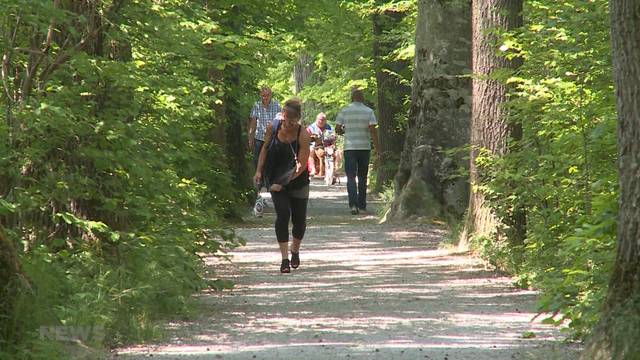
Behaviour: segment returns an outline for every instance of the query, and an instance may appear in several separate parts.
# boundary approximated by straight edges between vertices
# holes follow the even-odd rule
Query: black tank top
[[[269,149],[271,160],[270,164],[271,168],[269,179],[269,183],[274,183],[283,184],[283,178],[290,176],[291,170],[295,171],[296,162],[299,152],[299,138],[302,126],[298,124],[298,130],[295,140],[290,143],[283,142],[278,138],[278,134],[281,127],[281,122],[278,122],[273,135],[273,140]],[[298,176],[285,185],[285,189],[289,189],[294,190],[299,189],[309,184],[309,175],[308,170],[305,166],[305,170]],[[302,164],[306,164],[306,161],[301,160]]]

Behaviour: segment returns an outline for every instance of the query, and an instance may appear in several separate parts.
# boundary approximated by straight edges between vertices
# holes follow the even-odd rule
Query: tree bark
[[[471,186],[468,215],[460,244],[463,248],[470,236],[491,236],[501,230],[501,222],[489,208],[482,193],[474,187],[482,185],[482,171],[477,165],[476,161],[481,152],[485,150],[488,156],[503,156],[506,152],[510,129],[506,121],[506,114],[503,106],[507,100],[507,85],[495,78],[497,71],[517,67],[517,62],[508,60],[500,54],[495,30],[510,30],[521,26],[522,0],[474,0],[472,13],[473,31],[473,69],[471,139],[470,166],[470,180]]]
[[[242,109],[239,102],[237,94],[241,93],[241,70],[239,65],[232,65],[225,69],[225,81],[230,91],[227,91],[223,100],[225,104],[224,109],[227,120],[224,132],[226,137],[224,141],[227,163],[233,177],[233,183],[238,185],[238,188],[248,189],[252,187],[252,181],[245,156],[246,140],[243,136],[243,130],[248,114],[246,109]],[[224,23],[234,33],[241,33],[244,26],[241,15],[241,9],[239,5],[232,5],[230,9],[228,20]]]
[[[294,93],[299,94],[304,86],[305,82],[309,79],[313,71],[313,58],[304,52],[303,54],[299,55],[297,61],[294,65],[293,69],[294,85]]]
[[[600,322],[596,327],[581,358],[585,360],[638,359],[640,352],[637,343],[640,333],[640,207],[638,203],[640,196],[640,107],[638,102],[640,98],[640,4],[634,0],[610,0],[610,5],[613,64],[616,89],[618,122],[617,136],[618,142],[620,196],[617,235],[617,253],[612,275]]]
[[[471,106],[469,73],[471,56],[470,51],[470,1],[454,1],[420,0],[416,32],[416,48],[408,128],[400,163],[395,179],[395,192],[391,207],[385,219],[395,220],[415,216],[438,217],[459,216],[465,211],[467,194],[466,179],[453,176],[465,163],[462,158],[445,152],[468,143],[468,132]]]
[[[293,67],[292,74],[294,81],[294,92],[297,96],[302,91],[305,85],[310,80],[314,70],[314,61],[313,57],[306,53],[303,53],[299,55],[297,60]],[[306,126],[314,122],[317,114],[323,110],[321,106],[315,102],[310,100],[304,102],[302,110],[301,125]]]
[[[376,13],[373,18],[373,31],[374,35],[373,54],[377,85],[378,103],[378,117],[379,149],[375,149],[382,159],[381,164],[378,168],[374,192],[380,192],[392,180],[396,172],[402,150],[405,133],[400,124],[400,117],[404,109],[403,102],[405,97],[410,94],[411,87],[402,83],[402,75],[409,67],[409,61],[397,60],[393,61],[388,59],[398,47],[397,39],[389,34],[397,28],[408,13],[393,9],[389,9],[380,13]]]

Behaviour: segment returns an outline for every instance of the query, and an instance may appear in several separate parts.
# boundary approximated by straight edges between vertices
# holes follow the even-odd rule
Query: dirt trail
[[[237,285],[230,291],[199,294],[200,316],[192,322],[167,324],[170,338],[166,344],[119,349],[118,358],[137,359],[151,356],[155,359],[416,359],[458,360],[463,359],[575,359],[575,348],[562,343],[558,329],[531,321],[535,314],[535,292],[513,288],[510,279],[485,270],[476,259],[442,250],[439,246],[447,233],[435,227],[412,225],[378,225],[376,216],[369,215],[350,216],[346,204],[345,185],[329,187],[313,182],[309,210],[308,228],[301,251],[301,267],[290,274],[279,274],[279,254],[272,225],[274,215],[269,207],[262,219],[253,219],[237,232],[247,240],[247,245],[233,252],[233,264],[212,258],[208,261],[221,276],[235,280]]]

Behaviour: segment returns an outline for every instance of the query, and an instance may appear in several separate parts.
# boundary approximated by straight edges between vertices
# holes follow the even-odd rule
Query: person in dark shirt
[[[301,102],[295,98],[285,102],[282,113],[274,121],[267,125],[264,144],[261,149],[254,179],[256,183],[264,182],[269,188],[276,213],[275,231],[282,257],[280,272],[288,273],[300,265],[299,250],[306,228],[306,215],[309,192],[309,176],[306,160],[309,156],[310,136],[299,123],[301,116]],[[289,260],[289,222],[291,218],[292,228],[291,260]]]

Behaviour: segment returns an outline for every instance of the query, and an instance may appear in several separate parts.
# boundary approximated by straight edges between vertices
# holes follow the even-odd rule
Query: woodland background
[[[571,338],[584,340],[602,319],[603,306],[614,267],[619,191],[616,95],[614,90],[609,3],[603,0],[471,1],[295,0],[234,1],[180,0],[0,0],[0,50],[3,55],[0,111],[0,357],[38,359],[66,358],[64,346],[39,336],[42,325],[100,326],[105,329],[104,339],[85,345],[102,348],[158,337],[157,320],[190,315],[190,295],[208,287],[219,289],[232,286],[227,280],[203,281],[201,253],[219,253],[242,244],[230,228],[245,215],[252,199],[250,162],[245,148],[247,116],[262,84],[272,87],[276,101],[298,95],[305,103],[303,122],[309,123],[323,110],[332,123],[338,110],[349,102],[348,93],[354,85],[365,90],[368,104],[377,111],[379,122],[381,164],[371,175],[371,187],[391,204],[381,215],[388,221],[443,221],[452,229],[452,239],[466,245],[497,268],[515,275],[519,285],[541,290],[540,309],[548,322],[566,325]],[[637,314],[619,326],[633,338],[640,330]],[[633,2],[621,2],[618,11],[633,19]],[[621,350],[631,346],[623,340]]]

